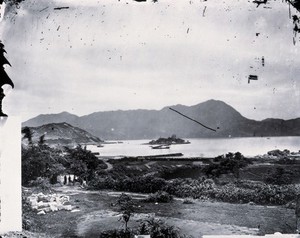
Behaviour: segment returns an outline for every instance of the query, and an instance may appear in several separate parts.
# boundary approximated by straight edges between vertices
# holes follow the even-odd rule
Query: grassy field
[[[180,228],[182,232],[193,237],[200,237],[204,234],[261,234],[278,232],[289,233],[294,232],[295,226],[295,218],[293,210],[278,206],[261,206],[245,204],[232,204],[216,202],[193,200],[193,204],[183,204],[183,199],[176,199],[171,203],[163,204],[145,203],[140,200],[135,200],[136,205],[135,212],[129,223],[129,228],[137,227],[141,221],[154,216]],[[120,220],[120,215],[116,206],[112,206],[116,201],[118,193],[110,193],[107,191],[96,192],[83,190],[77,187],[60,187],[59,192],[69,195],[71,204],[75,207],[80,210],[79,212],[61,211],[49,213],[45,215],[37,215],[34,211],[28,214],[36,232],[44,233],[50,237],[98,237],[100,232],[108,229],[123,228],[124,224]]]
[[[189,178],[196,179],[201,177],[205,175],[202,170],[205,165],[212,163],[212,159],[203,159],[199,158],[191,159],[179,159],[181,158],[173,159],[164,158],[162,159],[153,159],[143,160],[131,158],[127,160],[109,160],[114,165],[112,166],[125,165],[129,173],[132,172],[139,173],[141,174],[153,171],[160,171],[164,169],[168,172],[164,176],[165,179],[183,178]],[[240,172],[240,180],[264,181],[265,176],[269,173],[273,172],[278,168],[282,168],[292,172],[294,178],[292,183],[300,183],[300,162],[296,161],[295,164],[282,164],[278,163],[278,159],[256,159],[252,158],[253,164],[241,169]],[[232,179],[232,176],[224,173],[223,178]]]
[[[98,237],[103,230],[120,229],[124,228],[119,207],[115,204],[122,191],[133,191],[146,192],[162,190],[179,197],[191,196],[207,200],[193,200],[189,203],[184,203],[184,199],[176,198],[172,203],[145,203],[140,198],[145,198],[148,194],[137,194],[129,193],[134,199],[135,203],[134,213],[128,224],[130,228],[137,228],[141,222],[153,217],[163,220],[170,225],[180,228],[181,232],[192,237],[199,237],[203,235],[234,234],[267,234],[276,232],[289,233],[294,233],[296,224],[294,210],[280,206],[265,206],[256,204],[284,204],[294,202],[297,187],[291,184],[289,188],[282,186],[256,182],[265,180],[266,175],[270,176],[280,168],[284,168],[287,172],[292,174],[293,178],[289,183],[299,183],[300,173],[300,164],[292,160],[293,164],[283,164],[278,160],[270,159],[266,160],[262,159],[252,160],[244,166],[238,168],[239,179],[232,168],[234,164],[230,163],[220,164],[222,160],[197,158],[191,159],[153,158],[149,159],[137,158],[127,158],[119,160],[106,160],[106,167],[101,170],[88,185],[99,191],[86,190],[76,186],[59,186],[51,187],[58,193],[70,196],[70,202],[77,212],[65,211],[51,212],[44,215],[38,215],[36,211],[24,210],[26,219],[30,222],[29,227],[38,234],[43,234],[47,237]],[[221,174],[205,174],[204,167],[209,164],[216,170],[222,167]],[[191,178],[169,181],[174,178]],[[242,161],[238,159],[233,161],[238,164]],[[27,192],[27,197],[32,192],[31,188]],[[109,191],[103,189],[113,189],[116,191]],[[225,203],[225,201],[231,202],[236,204]],[[242,182],[243,179],[252,180]],[[215,176],[213,181],[211,176]],[[217,165],[217,169],[213,166]]]

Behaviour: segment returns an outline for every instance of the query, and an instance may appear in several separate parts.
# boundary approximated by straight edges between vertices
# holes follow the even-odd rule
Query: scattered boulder
[[[40,194],[33,194],[27,198],[27,199],[30,204],[32,209],[37,211],[39,215],[45,214],[51,212],[55,212],[60,210],[64,210],[71,211],[73,206],[69,204],[69,196],[65,195],[57,194],[50,194],[46,195],[42,193],[38,193]]]

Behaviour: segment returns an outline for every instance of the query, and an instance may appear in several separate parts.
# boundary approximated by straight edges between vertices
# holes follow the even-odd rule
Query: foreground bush
[[[148,220],[142,221],[139,228],[135,230],[112,230],[104,231],[98,236],[101,238],[133,238],[135,234],[136,235],[149,235],[150,233],[151,238],[182,238],[187,236],[181,234],[179,229],[175,226],[171,226],[162,221],[162,220],[153,218]]]
[[[166,192],[162,191],[159,191],[153,194],[151,194],[143,201],[147,202],[162,203],[168,203],[172,201],[173,201],[173,196]]]
[[[33,180],[30,181],[29,184],[30,187],[35,187],[36,190],[39,190],[45,192],[50,192],[51,190],[51,185],[48,178],[38,177],[37,179]]]
[[[146,176],[140,177],[138,176],[134,177],[130,177],[117,174],[102,174],[104,175],[99,175],[95,177],[92,181],[90,181],[89,185],[95,189],[113,189],[119,191],[137,192],[144,193],[154,193],[161,190],[166,186],[167,182],[166,180],[152,176]]]
[[[128,231],[120,230],[109,230],[107,231],[103,231],[99,236],[99,238],[132,238],[134,237],[134,233],[132,231],[126,230]]]
[[[181,238],[186,237],[185,235],[181,234],[179,228],[175,227],[176,226],[171,226],[159,219],[152,218],[152,219],[147,220],[142,222],[138,230],[139,234],[150,234],[151,238]]]
[[[210,180],[201,181],[197,180],[187,179],[177,179],[171,182],[165,187],[165,191],[178,197],[191,197],[195,199],[213,199],[224,202],[237,203],[243,203],[254,202],[257,204],[268,205],[266,204],[275,205],[282,205],[294,200],[297,193],[296,187],[293,185],[285,185],[281,186],[277,185],[271,185],[260,182],[247,181],[243,181],[234,183],[230,183],[223,185],[217,185]]]

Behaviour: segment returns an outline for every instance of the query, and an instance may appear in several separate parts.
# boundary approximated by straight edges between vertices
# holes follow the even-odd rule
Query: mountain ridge
[[[65,112],[57,114],[40,115],[23,123],[24,126],[36,126],[44,123],[59,122],[66,122],[72,125],[83,129],[101,138],[118,140],[125,139],[150,139],[169,136],[175,133],[178,137],[185,138],[216,138],[229,137],[274,136],[300,136],[300,118],[286,120],[274,118],[269,118],[260,121],[249,119],[244,116],[231,106],[222,101],[213,99],[190,106],[187,106],[179,104],[171,106],[166,106],[159,110],[138,109],[132,110],[98,111],[81,117]],[[216,130],[216,132],[210,131],[196,123],[174,112],[170,108],[177,110],[181,113],[207,126]]]

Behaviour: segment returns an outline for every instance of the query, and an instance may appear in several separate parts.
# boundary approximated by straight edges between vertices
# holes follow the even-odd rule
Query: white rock
[[[58,211],[58,207],[57,204],[50,204],[50,209],[52,212],[57,211]]]
[[[57,206],[58,210],[63,210],[64,209],[64,205],[61,205],[61,204]]]
[[[58,211],[58,208],[56,207],[50,207],[50,209],[53,213],[54,212]]]
[[[47,213],[48,213],[52,210],[51,209],[50,207],[45,207],[47,208],[43,208],[43,211]]]
[[[72,210],[72,206],[70,205],[65,205],[64,208],[64,210],[71,211]]]
[[[31,206],[38,206],[38,204],[37,200],[31,200],[30,202]]]
[[[40,215],[45,215],[46,214],[45,211],[41,211],[36,214]]]
[[[77,209],[75,209],[70,212],[79,212],[81,210]]]
[[[69,202],[69,196],[63,195],[65,196],[62,196],[60,197],[60,201],[65,202]]]
[[[42,202],[42,201],[38,203],[38,208],[45,208],[49,207],[49,203],[45,202]]]
[[[56,202],[56,197],[54,196],[50,198],[49,201],[52,202]]]

